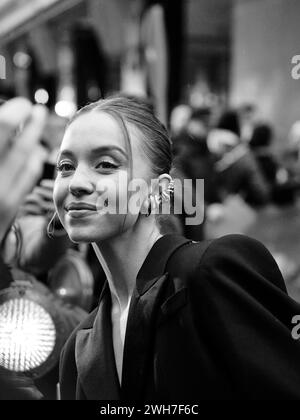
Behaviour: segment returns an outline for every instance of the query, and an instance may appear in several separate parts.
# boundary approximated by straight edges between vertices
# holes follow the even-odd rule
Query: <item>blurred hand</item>
[[[32,105],[26,98],[16,98],[7,102],[0,107],[0,177],[1,181],[0,186],[0,243],[8,229],[26,195],[30,192],[40,176],[43,167],[43,163],[46,158],[46,150],[39,145],[39,140],[45,125],[47,114],[46,109],[40,105]]]
[[[25,200],[22,206],[20,211],[21,215],[43,215],[52,216],[55,211],[53,199],[53,194],[54,180],[45,179],[41,181],[40,185],[35,187],[32,193],[26,196]]]

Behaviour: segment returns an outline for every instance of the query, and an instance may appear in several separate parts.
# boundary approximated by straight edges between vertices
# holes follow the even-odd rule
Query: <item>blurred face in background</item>
[[[138,215],[134,214],[113,214],[102,212],[104,208],[102,194],[108,194],[117,192],[117,205],[120,200],[127,200],[127,184],[121,181],[125,179],[130,180],[130,157],[126,148],[126,141],[119,125],[115,119],[106,113],[95,110],[81,115],[71,123],[67,129],[61,145],[57,163],[58,172],[54,189],[54,201],[58,215],[71,240],[75,242],[97,242],[124,234],[134,228]],[[150,179],[150,165],[140,147],[140,140],[137,130],[129,126],[128,131],[131,139],[132,157],[132,178]],[[108,201],[114,203],[114,197],[110,197]],[[112,185],[116,188],[107,188],[107,185]]]
[[[191,108],[187,105],[182,104],[177,106],[172,110],[170,118],[170,127],[172,135],[177,135],[186,128],[187,125],[191,115]]]
[[[206,137],[208,133],[208,129],[205,124],[201,120],[197,119],[190,119],[190,120],[187,125],[187,132],[191,135],[196,137],[197,138],[202,137]]]

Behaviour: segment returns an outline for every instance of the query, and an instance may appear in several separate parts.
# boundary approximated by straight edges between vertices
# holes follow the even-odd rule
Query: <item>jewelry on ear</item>
[[[172,179],[169,184],[167,190],[167,192],[171,195],[175,194],[174,193],[174,180]]]
[[[171,179],[168,186],[166,191],[162,191],[159,195],[155,195],[149,194],[149,203],[148,210],[146,216],[147,217],[149,217],[152,212],[164,202],[166,202],[170,201],[171,197],[174,193],[174,181]]]
[[[171,180],[168,186],[166,191],[163,191],[161,192],[159,197],[158,200],[159,203],[166,202],[170,201],[171,197],[174,193],[174,182],[175,181]]]
[[[164,190],[161,194],[161,202],[166,202],[170,200],[170,195],[165,191]]]
[[[60,221],[56,212],[52,215],[52,216],[47,226],[47,234],[49,238],[53,239],[53,238],[66,235],[66,231],[64,230],[63,226]]]
[[[47,229],[46,229],[48,237],[52,239],[54,238],[54,219],[56,215],[56,213],[54,213],[49,222],[47,226]]]

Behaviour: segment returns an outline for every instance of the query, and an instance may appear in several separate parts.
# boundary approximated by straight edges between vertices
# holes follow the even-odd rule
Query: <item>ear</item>
[[[171,181],[172,181],[172,177],[169,174],[165,173],[163,174],[161,174],[158,178],[158,182],[160,193],[164,193],[162,192],[168,193],[167,190]]]
[[[141,210],[142,214],[147,214],[148,212],[149,206],[151,202],[152,208],[152,210],[156,209],[159,202],[160,196],[161,198],[162,193],[164,193],[168,196],[170,195],[168,191],[168,188],[172,179],[172,178],[169,174],[165,173],[159,176],[156,180],[152,180],[150,189],[150,193],[149,195],[144,201],[142,205]]]

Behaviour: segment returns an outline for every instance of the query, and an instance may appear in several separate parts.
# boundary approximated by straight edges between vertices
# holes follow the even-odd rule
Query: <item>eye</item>
[[[99,162],[96,166],[96,169],[102,169],[107,171],[117,169],[118,167],[119,166],[111,162],[106,160],[107,161],[103,161]]]
[[[69,172],[74,170],[75,168],[73,164],[69,162],[61,162],[57,164],[57,171],[60,172],[64,173]]]

